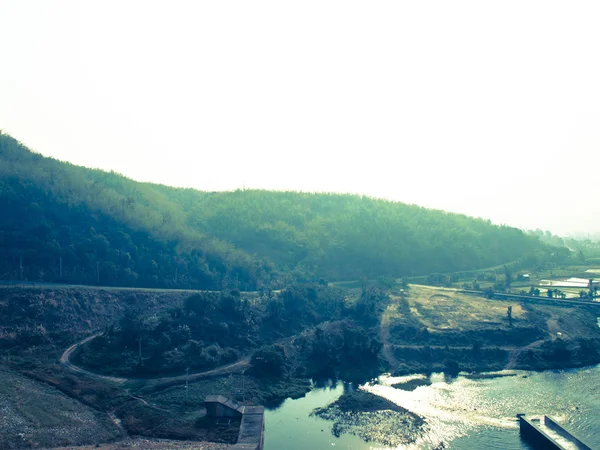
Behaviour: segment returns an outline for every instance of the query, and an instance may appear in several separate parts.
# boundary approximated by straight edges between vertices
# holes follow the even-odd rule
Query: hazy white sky
[[[489,218],[495,222],[562,233],[573,231],[600,231],[600,204],[596,197],[600,165],[600,2],[534,1],[300,1],[58,1],[0,0],[0,127],[40,153],[82,165],[116,171],[138,180],[209,190],[256,188],[360,193]]]

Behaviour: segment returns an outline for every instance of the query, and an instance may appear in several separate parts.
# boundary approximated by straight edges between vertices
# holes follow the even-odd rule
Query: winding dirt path
[[[391,372],[399,366],[399,361],[395,358],[392,346],[389,342],[390,334],[390,319],[392,312],[396,307],[396,302],[389,304],[388,306],[382,315],[381,318],[379,333],[380,339],[383,345],[382,354],[387,361],[390,366]]]
[[[90,377],[103,379],[114,383],[121,384],[125,383],[129,379],[124,378],[101,375],[84,369],[80,367],[76,366],[70,362],[70,358],[77,348],[82,345],[88,342],[101,335],[103,333],[97,333],[86,338],[81,341],[74,344],[69,347],[64,351],[59,360],[61,364],[73,371]]]
[[[542,339],[543,340],[538,340],[526,346],[516,348],[511,351],[508,362],[504,370],[512,370],[515,368],[519,355],[524,351],[538,347],[546,341]]]
[[[180,382],[185,382],[186,378],[191,382],[198,379],[235,372],[242,372],[250,366],[250,357],[245,357],[235,362],[206,371],[194,373],[187,375],[180,375],[164,377],[137,379],[138,378],[108,376],[89,371],[71,363],[70,358],[78,347],[88,342],[101,335],[103,333],[96,333],[72,345],[65,350],[59,359],[60,363],[72,371],[91,377],[119,384],[123,384],[129,381],[143,381],[152,382],[158,384],[167,384],[171,385]]]

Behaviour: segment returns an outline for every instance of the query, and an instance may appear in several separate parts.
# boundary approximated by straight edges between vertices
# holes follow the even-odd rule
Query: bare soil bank
[[[27,378],[0,366],[0,448],[5,449],[30,448],[111,441],[122,437],[121,430],[110,418],[108,414],[93,409],[49,386]]]
[[[537,304],[521,301],[492,300],[477,296],[460,293],[454,290],[414,285],[405,295],[392,297],[392,303],[382,317],[382,335],[384,339],[384,353],[393,372],[398,375],[418,372],[447,371],[489,371],[507,369],[539,370],[578,367],[600,363],[600,331],[597,320],[598,309],[584,306]],[[510,321],[506,312],[512,306],[512,316]]]

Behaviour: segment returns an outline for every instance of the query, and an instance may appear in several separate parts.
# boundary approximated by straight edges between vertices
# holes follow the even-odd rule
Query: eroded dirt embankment
[[[110,441],[121,437],[121,431],[106,413],[99,412],[71,398],[54,388],[34,381],[6,368],[0,368],[0,448],[4,449],[45,447]]]

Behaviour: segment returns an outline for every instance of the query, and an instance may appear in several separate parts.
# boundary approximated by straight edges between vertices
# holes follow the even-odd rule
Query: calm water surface
[[[384,397],[425,418],[427,423],[423,432],[411,446],[399,448],[414,449],[431,449],[443,442],[450,449],[489,449],[518,450],[531,448],[520,439],[518,427],[515,417],[517,413],[526,413],[531,416],[548,415],[552,416],[592,447],[600,449],[600,365],[590,368],[536,373],[521,371],[499,372],[516,375],[498,378],[473,380],[462,376],[448,380],[441,373],[430,376],[431,386],[421,386],[411,392],[392,388],[391,384],[423,377],[419,375],[399,378],[380,377],[379,382],[360,386],[371,393]],[[315,408],[327,405],[353,386],[342,383],[317,386],[302,399],[285,401],[279,408],[267,410],[265,416],[266,427],[265,450],[351,449],[362,450],[387,448],[371,443],[366,443],[356,436],[347,435],[337,438],[331,434],[332,423],[309,415]]]

